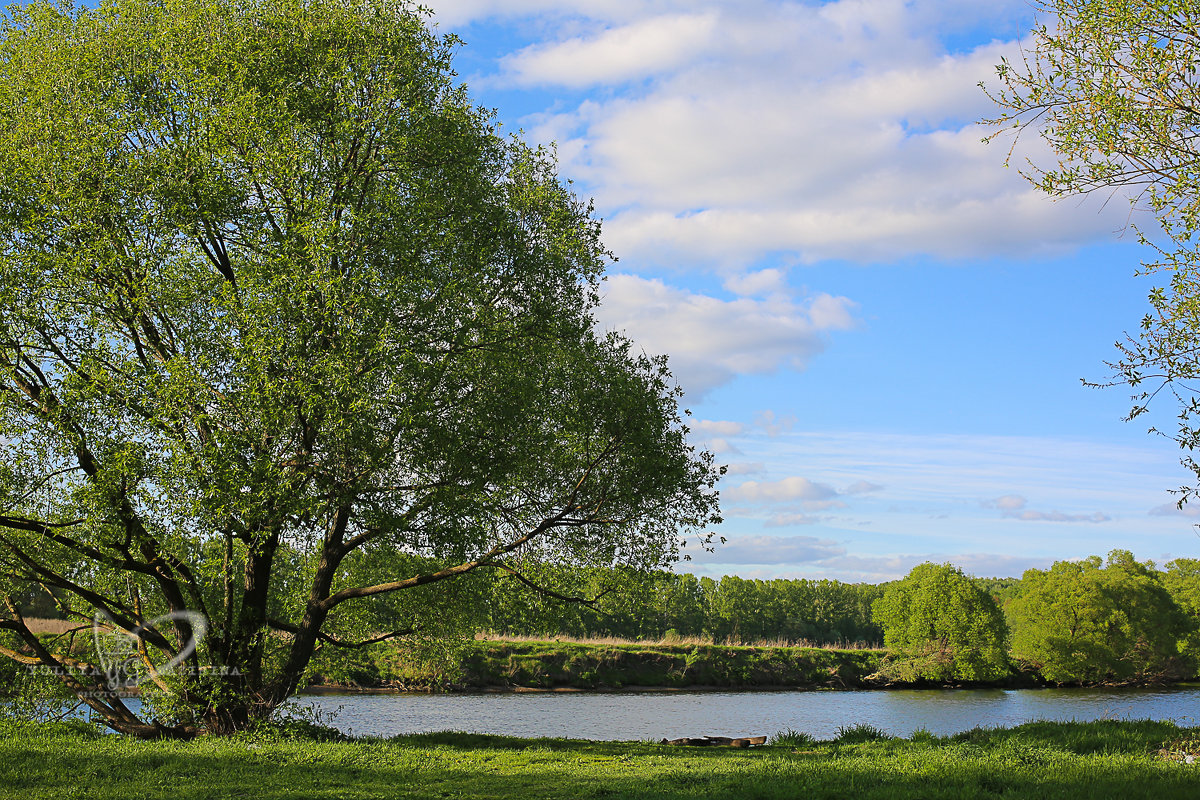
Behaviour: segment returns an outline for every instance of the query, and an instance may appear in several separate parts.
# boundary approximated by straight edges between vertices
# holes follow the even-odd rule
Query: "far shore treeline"
[[[1144,684],[1182,680],[1200,675],[1200,560],[1180,558],[1159,567],[1116,549],[1104,560],[1097,556],[1027,571],[1020,579],[970,577],[951,564],[922,563],[901,580],[877,584],[808,579],[711,578],[685,574],[527,564],[526,572],[556,596],[528,588],[504,573],[472,576],[449,601],[477,612],[464,631],[494,639],[625,640],[701,648],[706,663],[721,657],[706,645],[747,645],[886,650],[868,660],[879,667],[874,679],[857,685],[888,683],[1006,683],[1016,679],[1058,684]],[[417,635],[374,645],[374,652],[328,650],[313,662],[316,682],[387,682],[386,676],[405,676],[419,685],[449,685],[447,665],[475,658],[504,661],[490,670],[511,673],[513,685],[522,685],[520,658],[543,659],[542,673],[532,685],[581,684],[570,663],[590,672],[606,670],[603,657],[595,664],[579,660],[580,653],[524,653],[476,645],[476,654],[446,641]],[[57,616],[53,596],[27,596],[24,613],[38,617]],[[765,661],[754,660],[752,684],[772,683]],[[664,654],[645,650],[644,657],[661,661]],[[780,680],[798,673],[790,668],[779,674]],[[736,670],[720,682],[737,682]],[[601,685],[606,682],[587,679],[581,685]]]

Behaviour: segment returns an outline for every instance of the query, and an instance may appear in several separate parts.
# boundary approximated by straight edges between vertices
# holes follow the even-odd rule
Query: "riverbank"
[[[409,798],[609,798],[861,798],[865,800],[896,800],[942,798],[1187,799],[1200,795],[1200,766],[1185,761],[1200,754],[1200,728],[1181,728],[1171,723],[1106,721],[1091,723],[1033,723],[1010,729],[976,730],[948,738],[917,734],[907,739],[882,738],[866,727],[848,727],[834,740],[819,742],[785,734],[766,746],[743,749],[537,739],[442,733],[377,740],[321,741],[321,736],[293,738],[264,734],[187,742],[148,742],[101,734],[81,726],[0,724],[0,797],[46,800],[75,797],[99,800],[236,798],[291,799],[404,797]]]
[[[608,690],[649,689],[864,688],[881,683],[870,677],[878,672],[886,650],[690,644],[593,644],[574,642],[523,640],[477,640],[465,643],[452,658],[420,658],[394,646],[350,653],[329,651],[313,661],[310,690],[335,689],[453,690]]]
[[[1015,672],[1003,680],[987,682],[901,682],[881,673],[889,652],[884,649],[651,643],[594,643],[552,640],[479,639],[464,643],[451,657],[423,658],[390,643],[356,651],[326,651],[313,660],[307,693],[338,691],[511,691],[716,690],[943,688],[1035,688],[1049,685],[1034,671]]]

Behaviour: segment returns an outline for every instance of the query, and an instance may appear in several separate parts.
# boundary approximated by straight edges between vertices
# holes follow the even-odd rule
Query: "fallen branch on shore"
[[[755,745],[762,745],[766,743],[767,736],[760,736],[735,738],[715,736],[706,736],[702,738],[682,738],[670,740],[663,738],[660,743],[669,745],[684,746],[728,746],[738,748],[745,748]]]

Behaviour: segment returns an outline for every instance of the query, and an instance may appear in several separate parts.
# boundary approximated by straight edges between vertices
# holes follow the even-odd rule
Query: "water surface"
[[[707,735],[770,735],[791,727],[824,740],[836,736],[839,728],[865,722],[899,737],[923,728],[937,735],[947,735],[978,727],[1008,727],[1035,720],[1155,719],[1175,721],[1183,725],[1200,725],[1200,685],[1151,689],[891,690],[723,692],[508,693],[504,694],[363,694],[296,697],[294,704],[313,709],[323,721],[350,734],[380,736],[447,730],[529,737],[559,737],[601,740],[638,740]]]

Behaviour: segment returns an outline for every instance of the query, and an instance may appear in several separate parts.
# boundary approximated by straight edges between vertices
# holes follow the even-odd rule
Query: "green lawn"
[[[1200,797],[1200,766],[1172,762],[1157,754],[1164,743],[1182,739],[1193,753],[1200,745],[1200,728],[1184,729],[1168,723],[1099,722],[1095,723],[1036,723],[1013,729],[977,731],[948,738],[893,739],[853,743],[847,740],[739,750],[724,748],[682,748],[643,743],[612,743],[440,734],[345,742],[324,742],[263,736],[181,742],[143,742],[62,726],[0,725],[0,797],[105,800],[231,798],[523,798],[871,798],[1193,798]]]

